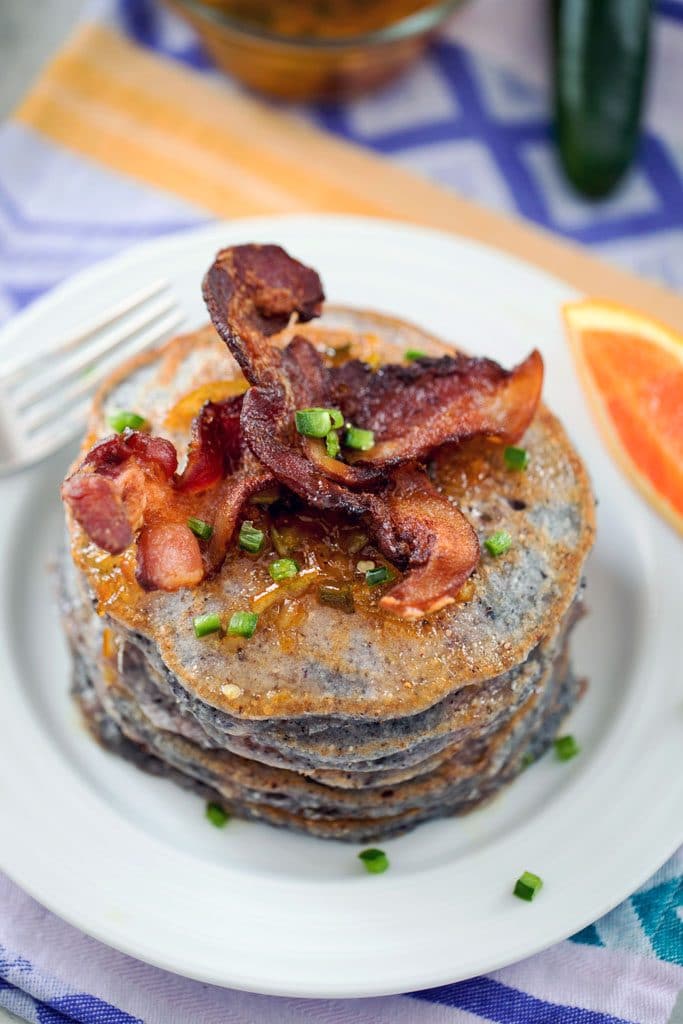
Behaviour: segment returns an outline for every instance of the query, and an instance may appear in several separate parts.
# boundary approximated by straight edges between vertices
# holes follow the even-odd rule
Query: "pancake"
[[[315,584],[293,599],[276,602],[261,611],[258,630],[249,640],[194,636],[193,619],[198,615],[254,607],[273,584],[266,568],[276,555],[271,544],[257,557],[232,547],[219,573],[196,586],[171,592],[142,590],[135,578],[131,550],[111,556],[94,545],[69,513],[63,592],[64,620],[74,655],[75,695],[94,734],[109,747],[145,768],[197,789],[237,814],[321,836],[359,841],[400,832],[430,817],[464,812],[492,795],[546,748],[582,688],[569,667],[567,641],[581,606],[581,575],[594,535],[593,499],[586,473],[558,420],[542,405],[521,442],[531,457],[525,473],[509,472],[500,444],[480,439],[438,449],[428,467],[433,484],[465,513],[482,541],[495,530],[508,530],[514,542],[504,559],[485,555],[456,603],[416,622],[399,619],[378,609],[378,594],[367,586],[355,563],[373,557],[371,544],[351,554],[346,543],[359,522],[337,514],[274,506],[273,521],[315,540],[306,565]],[[169,437],[181,453],[187,452],[192,419],[206,399],[220,400],[247,388],[237,366],[210,326],[124,364],[107,380],[96,396],[83,449],[109,433],[108,416],[122,408],[144,413],[153,432]],[[373,313],[331,308],[318,323],[296,326],[331,361],[356,357],[375,365],[400,361],[406,348],[417,348],[435,356],[453,350],[411,325]],[[354,614],[318,602],[317,584],[341,579],[352,588]],[[197,495],[188,498],[188,515],[202,515]]]

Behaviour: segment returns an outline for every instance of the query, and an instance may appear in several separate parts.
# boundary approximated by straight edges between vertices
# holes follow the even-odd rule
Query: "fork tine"
[[[98,384],[111,370],[110,364],[106,362],[85,379],[79,381],[66,390],[55,396],[54,400],[41,404],[38,410],[21,417],[21,426],[25,432],[30,433],[55,420],[68,405],[80,397],[91,393]],[[129,358],[161,339],[180,325],[184,318],[180,310],[171,313],[135,339],[125,349],[121,354],[121,358]]]
[[[19,358],[6,364],[2,369],[2,379],[4,387],[32,371],[37,364],[48,356],[59,357],[77,348],[105,328],[111,325],[165,290],[170,285],[166,279],[158,279],[112,306],[84,328],[59,342],[47,352],[25,358]]]
[[[29,456],[31,462],[35,462],[54,451],[74,438],[84,427],[87,421],[90,404],[89,399],[84,399],[63,418],[57,430],[54,429],[54,423],[46,424],[31,440]]]
[[[90,345],[81,353],[64,363],[54,371],[40,374],[32,388],[28,383],[19,385],[19,389],[12,399],[15,409],[20,410],[53,393],[60,384],[93,365],[97,360],[115,350],[129,339],[175,307],[174,299],[170,298],[156,303],[127,323],[105,333],[98,342]]]

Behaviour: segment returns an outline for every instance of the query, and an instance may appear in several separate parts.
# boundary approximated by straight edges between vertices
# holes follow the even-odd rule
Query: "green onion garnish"
[[[427,353],[417,349],[410,348],[405,351],[404,356],[407,361],[415,361],[427,357]]]
[[[238,540],[240,548],[254,554],[259,553],[263,544],[264,538],[264,532],[254,527],[252,521],[244,521],[241,526]]]
[[[523,756],[521,762],[522,768],[528,768],[534,763],[536,759],[533,753],[528,750]]]
[[[529,456],[526,449],[512,446],[507,446],[504,451],[504,460],[507,468],[511,470],[520,471],[527,469],[529,461]]]
[[[321,604],[337,608],[348,614],[355,613],[355,604],[352,591],[349,586],[321,585],[318,590],[318,600]]]
[[[339,455],[341,448],[338,434],[334,429],[326,435],[325,442],[327,455],[331,458],[335,458]]]
[[[374,848],[369,848],[359,853],[358,856],[369,873],[378,874],[382,873],[388,869],[389,865],[389,861],[387,856],[382,850]]]
[[[259,617],[257,613],[244,611],[239,611],[232,614],[227,631],[229,635],[249,638],[254,634]]]
[[[190,529],[195,535],[204,540],[209,540],[213,533],[213,527],[205,521],[195,517],[188,517],[187,524]]]
[[[484,543],[487,550],[492,556],[497,557],[506,553],[510,548],[512,544],[512,538],[508,532],[500,530],[495,532],[488,537]]]
[[[210,801],[206,806],[206,817],[216,828],[224,828],[230,818],[230,815],[219,805]]]
[[[385,566],[380,566],[368,570],[365,574],[365,579],[368,586],[373,587],[388,582],[393,579],[393,577],[389,569]]]
[[[343,426],[343,415],[339,410],[319,408],[298,409],[295,413],[295,422],[297,431],[304,436],[319,438],[324,438],[333,429]]]
[[[349,427],[345,433],[344,442],[347,447],[357,450],[364,451],[370,450],[374,445],[374,431],[355,427]]]
[[[557,737],[554,741],[554,746],[556,754],[559,760],[564,761],[570,760],[580,752],[580,748],[573,735],[566,735],[561,737]]]
[[[134,430],[140,429],[147,424],[146,418],[135,412],[131,411],[120,410],[109,417],[109,424],[117,433],[121,433],[127,428]]]
[[[216,613],[198,616],[193,619],[194,630],[197,638],[201,638],[210,634],[221,631],[222,626],[220,616]]]
[[[542,879],[538,876],[530,872],[525,871],[516,882],[513,892],[515,896],[527,901],[532,901],[542,886]]]
[[[302,435],[311,437],[322,438],[326,436],[332,428],[332,422],[330,414],[328,410],[320,408],[309,408],[295,411],[295,422],[297,431]]]
[[[299,573],[300,568],[295,560],[288,558],[283,558],[270,563],[269,570],[270,575],[274,581],[279,582],[295,576]]]

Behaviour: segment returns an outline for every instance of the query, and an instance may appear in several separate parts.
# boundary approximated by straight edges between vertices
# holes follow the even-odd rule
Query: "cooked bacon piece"
[[[246,449],[243,461],[238,471],[223,482],[218,495],[216,512],[213,523],[213,534],[210,542],[208,554],[209,563],[212,570],[219,569],[225,558],[242,509],[251,496],[272,485],[275,481],[273,475]]]
[[[296,337],[283,349],[267,339],[288,324],[292,312],[307,320],[320,312],[323,295],[317,275],[274,246],[241,246],[221,251],[204,279],[203,292],[212,320],[252,385],[243,400],[241,418],[242,437],[254,456],[281,482],[315,507],[365,516],[384,555],[411,570],[408,576],[381,600],[383,606],[406,618],[420,617],[449,604],[479,561],[477,535],[461,513],[435,491],[415,462],[443,443],[483,435],[510,442],[518,439],[532,420],[540,395],[544,367],[537,351],[511,372],[491,360],[470,358],[461,355],[422,359],[409,366],[386,366],[376,373],[357,360],[328,370],[320,354],[304,338]],[[354,425],[375,431],[376,444],[369,452],[347,453],[345,463],[329,457],[321,440],[300,437],[295,428],[294,412],[301,407],[338,407]],[[237,496],[226,504],[226,520],[232,530],[237,517]],[[226,547],[222,540],[216,556]]]
[[[94,473],[77,473],[63,483],[61,491],[62,499],[67,502],[76,520],[93,542],[101,548],[113,554],[119,554],[132,543],[134,536],[129,511],[124,503],[117,480]]]
[[[219,252],[203,281],[203,295],[212,320],[220,336],[225,340],[248,381],[253,384],[265,384],[278,379],[281,359],[279,348],[268,343],[267,338],[286,327],[292,314],[297,314],[300,321],[307,321],[320,314],[324,295],[321,282],[316,272],[290,257],[280,246],[251,244],[232,247]]]
[[[355,468],[389,467],[422,457],[443,443],[461,441],[477,436],[489,436],[508,443],[518,440],[530,424],[539,402],[543,379],[543,363],[539,352],[534,350],[525,361],[509,372],[493,361],[461,355],[422,359],[408,366],[386,365],[374,373],[366,364],[354,360],[332,371],[332,404],[340,408],[347,419],[357,425],[374,431],[376,443],[369,452],[347,453]]]
[[[197,538],[184,523],[168,523],[143,528],[137,540],[137,560],[136,577],[141,586],[147,590],[160,589],[170,591],[197,585],[204,577],[204,568]]]
[[[156,468],[169,479],[177,469],[177,453],[173,444],[167,439],[128,429],[122,433],[106,438],[91,448],[84,458],[81,468],[87,466],[101,473],[115,472],[120,465],[132,458]]]
[[[177,466],[177,455],[171,441],[128,430],[124,434],[108,438],[93,447],[86,455],[81,465],[62,485],[61,494],[71,509],[74,517],[95,544],[113,554],[119,554],[132,543],[135,535],[142,525],[147,504],[160,488],[165,489]]]
[[[477,566],[480,554],[478,537],[466,517],[444,497],[436,492],[423,470],[406,466],[396,473],[394,488],[389,494],[375,500],[371,512],[377,543],[386,556],[399,564],[407,562],[408,575],[380,599],[380,606],[403,618],[412,619],[428,615],[454,602],[456,594]]]
[[[318,508],[343,510],[352,514],[360,514],[368,508],[367,499],[328,479],[310,459],[305,439],[297,433],[294,418],[295,409],[304,405],[313,406],[325,404],[325,369],[318,354],[304,338],[295,338],[282,353],[281,379],[265,386],[254,386],[245,394],[242,410],[242,431],[245,442],[260,462],[269,468],[275,478]]]
[[[193,421],[192,434],[186,467],[176,482],[178,490],[193,493],[208,489],[228,474],[234,473],[241,459],[241,441],[240,418],[243,395],[238,395],[220,402],[206,402]]]

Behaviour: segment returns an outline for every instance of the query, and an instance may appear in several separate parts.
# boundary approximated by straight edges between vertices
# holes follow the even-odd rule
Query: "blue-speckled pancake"
[[[378,608],[378,593],[369,589],[354,566],[374,553],[334,554],[334,572],[348,575],[356,602],[353,615],[319,603],[316,590],[331,569],[321,556],[308,559],[312,582],[307,591],[262,610],[258,630],[249,641],[194,636],[193,617],[216,610],[225,618],[257,600],[272,584],[266,568],[276,555],[271,544],[256,558],[233,547],[218,575],[195,588],[171,592],[142,590],[135,580],[132,552],[113,557],[96,548],[68,515],[69,547],[77,571],[65,587],[66,623],[79,668],[77,693],[95,733],[128,757],[209,790],[233,811],[322,835],[359,839],[398,831],[430,816],[461,811],[487,797],[519,770],[527,754],[543,749],[578,692],[566,658],[566,639],[577,607],[582,569],[594,532],[593,500],[585,471],[558,421],[542,406],[521,442],[531,457],[526,472],[510,472],[499,445],[481,440],[439,450],[429,470],[436,485],[462,508],[482,540],[495,530],[508,530],[514,541],[509,553],[496,559],[486,555],[458,602],[417,623],[397,619]],[[109,432],[106,417],[122,407],[144,413],[154,430],[186,451],[192,417],[207,398],[219,399],[246,387],[233,360],[209,327],[122,366],[104,385],[95,401],[85,448]],[[315,325],[296,328],[321,348],[378,363],[399,361],[408,347],[440,355],[445,346],[412,326],[373,314],[332,309]],[[355,525],[334,523],[335,536]]]

